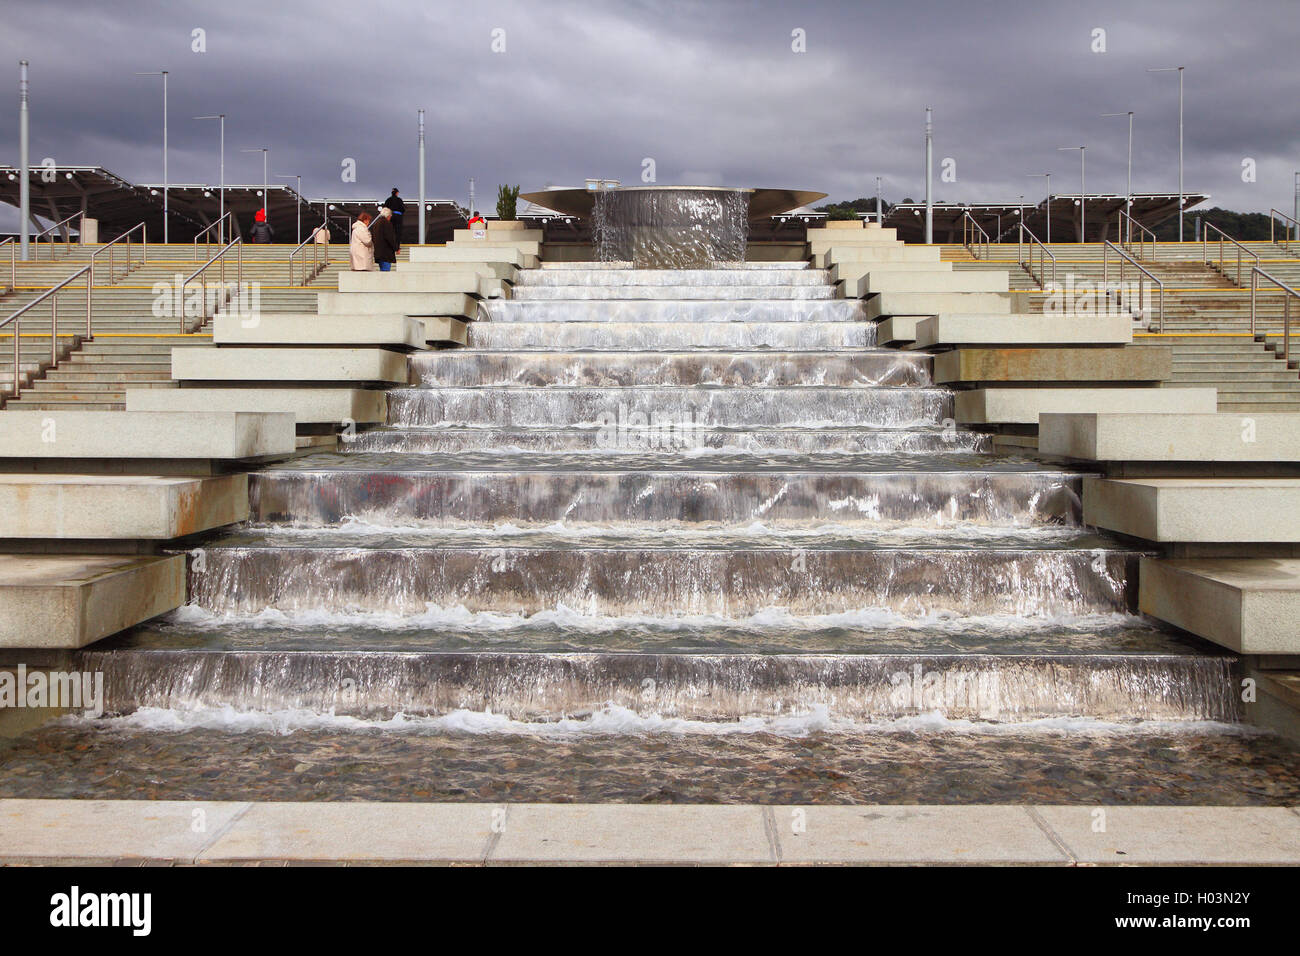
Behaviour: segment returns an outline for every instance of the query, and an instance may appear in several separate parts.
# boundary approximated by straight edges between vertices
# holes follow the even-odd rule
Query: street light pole
[[[1175,67],[1148,69],[1147,72],[1177,72],[1179,83],[1179,150],[1178,173],[1179,203],[1178,210],[1179,242],[1183,242],[1184,216],[1184,206],[1185,202],[1184,187],[1184,65]]]
[[[1080,206],[1080,242],[1086,242],[1086,164],[1085,160],[1086,146],[1074,146],[1058,147],[1058,150],[1079,150],[1081,161],[1081,193],[1079,202]]]
[[[163,82],[163,223],[163,234],[164,244],[169,243],[169,191],[168,158],[168,71],[137,72],[136,75],[147,76],[161,75]]]
[[[29,97],[28,67],[30,62],[24,59],[20,61],[20,79],[19,88],[20,100],[19,123],[20,179],[19,187],[20,197],[20,253],[22,261],[29,261],[30,229],[29,113],[28,101]],[[14,373],[16,377],[19,371],[15,367]]]
[[[418,200],[419,204],[418,225],[418,243],[422,245],[425,243],[426,231],[426,173],[425,150],[425,109],[418,109]]]
[[[261,151],[263,156],[264,178],[264,187],[262,193],[263,202],[262,207],[263,215],[269,225],[269,214],[268,210],[269,192],[268,161],[269,147],[250,147],[246,148],[241,148],[241,152],[254,152]]]
[[[932,167],[932,134],[933,130],[932,117],[932,108],[926,107],[925,136],[925,244],[931,244],[933,237]]]
[[[881,177],[877,175],[876,180],[876,218],[877,225],[883,226],[881,191]]]
[[[224,122],[226,113],[193,117],[197,120],[219,120],[220,132],[220,171],[218,243],[224,247],[225,224],[224,219],[225,214],[224,205]]]

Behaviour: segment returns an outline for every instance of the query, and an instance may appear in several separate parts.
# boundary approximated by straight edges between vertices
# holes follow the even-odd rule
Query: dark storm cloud
[[[1290,208],[1293,172],[1300,163],[1300,97],[1295,96],[1297,21],[1292,0],[1240,4],[1191,0],[1173,3],[672,3],[518,2],[427,4],[322,0],[301,6],[258,2],[115,4],[9,0],[0,50],[16,84],[18,58],[31,59],[33,161],[102,165],[136,182],[161,179],[160,80],[132,75],[135,70],[170,70],[172,182],[216,182],[216,125],[189,119],[201,113],[226,112],[228,183],[261,181],[261,158],[238,147],[271,145],[272,173],[301,174],[309,196],[384,195],[394,183],[414,193],[416,108],[428,110],[430,196],[464,199],[472,175],[488,208],[497,183],[576,184],[589,175],[638,181],[644,157],[655,159],[658,180],[821,189],[840,199],[873,193],[875,175],[884,176],[887,199],[922,195],[922,111],[935,107],[936,157],[956,160],[957,183],[936,183],[937,199],[999,202],[1040,195],[1044,185],[1025,174],[1051,170],[1056,190],[1078,189],[1078,153],[1058,153],[1056,145],[1087,143],[1089,191],[1123,191],[1127,126],[1100,113],[1135,110],[1134,188],[1176,190],[1177,80],[1173,74],[1147,74],[1146,67],[1186,65],[1186,185],[1214,193],[1214,202],[1242,209]],[[17,161],[16,96],[0,97],[0,160]],[[344,157],[357,160],[358,184],[339,181]],[[1240,181],[1245,156],[1258,162],[1258,183]],[[206,30],[207,53],[191,53],[191,30]],[[1106,30],[1107,53],[1090,52],[1094,27]],[[791,52],[795,29],[806,31],[807,53]],[[504,30],[505,53],[490,51],[495,29]]]

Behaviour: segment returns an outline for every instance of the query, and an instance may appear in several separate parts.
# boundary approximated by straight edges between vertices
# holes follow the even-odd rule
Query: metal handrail
[[[1295,240],[1289,235],[1291,228],[1286,229],[1283,241],[1279,243],[1275,237],[1275,227],[1279,218],[1290,227],[1300,230],[1300,221],[1278,210],[1270,208],[1270,242],[1291,252],[1291,243]]]
[[[21,352],[21,316],[49,297],[51,300],[51,366],[57,365],[58,356],[57,337],[57,293],[80,277],[85,276],[86,286],[86,308],[87,336],[89,337],[92,318],[92,299],[93,281],[92,268],[89,264],[82,267],[59,283],[24,305],[0,322],[0,329],[12,322],[14,326],[13,371],[12,398],[17,398],[21,395],[20,376]]]
[[[1051,282],[1054,286],[1056,282],[1056,258],[1047,246],[1033,234],[1031,230],[1021,222],[1019,228],[1017,248],[1018,262],[1025,271],[1039,283],[1040,288],[1045,288],[1044,275],[1046,262],[1051,261]],[[1039,251],[1039,273],[1035,275],[1032,266],[1035,245]],[[1023,253],[1024,239],[1027,234],[1029,238],[1029,259],[1027,263]]]
[[[1222,230],[1208,222],[1203,222],[1202,243],[1202,262],[1206,265],[1211,265],[1208,246],[1209,232],[1211,230],[1218,234],[1218,242],[1219,252],[1217,264],[1211,266],[1227,278],[1227,274],[1223,267],[1224,258],[1223,251],[1223,244],[1225,239],[1237,248],[1235,283],[1239,288],[1242,284],[1242,253],[1254,260],[1254,266],[1258,267],[1260,260],[1259,256],[1239,241],[1229,236]]]
[[[0,241],[0,247],[10,244],[10,264],[8,285],[5,287],[4,292],[0,294],[8,294],[16,289],[16,268],[17,256],[16,252],[18,244],[12,236]]]
[[[146,224],[142,221],[100,248],[90,256],[90,263],[93,267],[98,257],[107,251],[109,260],[107,285],[112,286],[116,281],[114,270],[114,247],[125,240],[126,250],[126,266],[123,277],[129,274],[132,270],[131,235],[138,230],[141,234],[140,243],[142,256],[140,266],[147,264],[147,231]]]
[[[197,233],[194,240],[193,261],[199,261],[198,247],[200,239],[204,239],[205,256],[211,255],[211,231],[217,228],[226,220],[230,218],[233,225],[233,211],[226,213]],[[217,237],[218,247],[224,237],[224,232]]]
[[[328,243],[320,243],[316,241],[316,235],[319,229],[324,229],[328,232],[328,222],[327,220],[311,232],[308,239],[299,244],[289,255],[289,282],[291,286],[297,284],[305,286],[328,266],[329,258]],[[301,264],[303,272],[303,278],[300,284],[295,282],[295,271],[294,266],[295,258],[303,252],[303,260]],[[313,248],[312,265],[310,273],[306,268],[306,259],[304,247],[310,244]],[[321,246],[324,246],[324,258],[321,262]]]
[[[82,214],[78,212],[48,227],[35,235],[30,240],[35,246],[34,260],[39,260],[39,241],[41,237],[51,233],[55,230],[66,225],[75,219],[81,218]],[[49,242],[51,249],[50,261],[54,260],[54,238],[52,234]],[[65,242],[66,250],[65,255],[71,255],[71,241]]]
[[[1145,258],[1145,242],[1149,236],[1151,247],[1151,259],[1155,260],[1157,256],[1157,240],[1156,235],[1153,231],[1142,224],[1125,211],[1118,209],[1117,227],[1121,240],[1121,244],[1127,249],[1133,246],[1132,234],[1133,226],[1137,227],[1139,233],[1137,258]],[[1124,228],[1127,223],[1128,229],[1126,234]]]
[[[989,254],[990,238],[987,233],[971,215],[969,211],[965,211],[962,218],[963,230],[963,244],[975,259],[988,258]]]
[[[218,296],[218,303],[229,289],[226,283],[226,255],[232,249],[237,248],[237,288],[242,288],[242,249],[243,241],[241,237],[236,237],[180,283],[182,299],[180,313],[180,332],[184,334],[188,333],[184,304],[184,289],[193,281],[198,278],[215,263],[220,262],[220,286],[222,294]],[[199,328],[208,317],[208,300],[206,292],[206,283],[202,283],[203,289],[201,312]]]
[[[1283,299],[1283,358],[1289,368],[1289,343],[1290,299],[1294,297],[1300,299],[1300,293],[1293,288],[1256,266],[1252,268],[1251,277],[1250,331],[1253,336],[1256,331],[1256,303],[1258,287],[1258,280],[1261,276],[1282,290],[1284,294]]]
[[[1137,270],[1158,287],[1159,291],[1157,322],[1157,332],[1163,332],[1164,283],[1156,277],[1127,252],[1109,240],[1103,240],[1103,273],[1102,280],[1104,293],[1109,297],[1110,292],[1108,278],[1108,255],[1110,250],[1114,250],[1120,258],[1120,269],[1119,282],[1121,289],[1124,281],[1124,265],[1126,261],[1134,266]],[[1143,283],[1139,279],[1139,302],[1144,298],[1145,290]],[[1121,301],[1118,294],[1116,298],[1117,303]]]

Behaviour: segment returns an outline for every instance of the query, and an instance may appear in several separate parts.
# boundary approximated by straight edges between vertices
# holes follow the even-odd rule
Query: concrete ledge
[[[442,271],[399,270],[387,272],[359,272],[347,271],[338,273],[338,292],[389,293],[396,292],[417,293],[462,293],[478,295],[481,277],[474,270]]]
[[[213,339],[214,345],[297,345],[353,347],[358,346],[386,346],[402,349],[426,349],[422,326],[418,320],[398,313],[369,315],[320,315],[312,313],[264,313],[250,326],[246,318],[234,315],[217,315],[214,321]]]
[[[1173,559],[1141,558],[1139,578],[1139,610],[1241,654],[1300,654],[1300,632],[1295,625],[1300,615],[1300,559]]]
[[[246,473],[207,477],[106,476],[102,475],[0,475],[0,538],[47,539],[134,539],[167,540],[246,520],[250,516]]]
[[[1157,542],[1256,543],[1300,543],[1300,479],[1270,478],[1171,478],[1115,479],[1087,476],[1083,486],[1083,519],[1086,524]]]
[[[895,271],[882,268],[868,271],[860,283],[863,296],[879,293],[1006,293],[1008,289],[1008,276],[1006,272],[992,271],[943,271],[905,270]]]
[[[840,243],[833,245],[823,253],[827,265],[852,262],[926,262],[937,263],[941,261],[940,249],[936,246],[929,246],[881,243],[873,245],[856,245]]]
[[[865,300],[866,317],[871,319],[902,315],[926,317],[951,312],[980,312],[1008,314],[1013,310],[1010,295],[995,293],[949,293],[889,292],[874,295]]]
[[[158,389],[128,389],[126,393],[127,411],[198,411],[209,410],[232,411],[271,411],[293,414],[296,424],[334,424],[349,421],[360,423],[383,422],[387,418],[386,392],[376,389],[309,387],[298,388],[248,387]]]
[[[912,342],[916,336],[918,323],[926,317],[920,316],[892,316],[877,322],[877,341],[879,345],[903,345]]]
[[[400,272],[406,275],[435,274],[446,272],[461,272],[470,271],[482,278],[491,278],[513,283],[517,277],[519,269],[515,264],[500,262],[471,262],[449,261],[442,262],[414,261],[402,264]]]
[[[1212,412],[1217,408],[1217,390],[1213,388],[1137,388],[1111,387],[1091,388],[1061,387],[1057,388],[984,388],[958,392],[955,397],[955,412],[958,422],[973,424],[1037,424],[1040,415],[1052,413],[1119,411],[1141,408],[1154,413],[1201,414]]]
[[[524,243],[539,243],[543,241],[543,230],[539,229],[513,228],[503,228],[499,225],[488,224],[486,239],[475,237],[475,230],[463,229],[453,229],[452,242],[457,245],[467,242],[508,242],[513,244]]]
[[[1157,383],[1171,377],[1172,351],[1169,347],[1138,346],[1097,349],[1063,348],[1024,348],[1006,349],[962,348],[940,353],[934,357],[934,381],[941,384],[991,382],[1018,382],[1033,383],[1144,382]]]
[[[1110,413],[1049,414],[1043,417],[1040,432],[1040,448],[1045,454],[1094,461],[1283,462],[1300,462],[1300,416],[1292,413],[1264,413],[1218,414],[1209,408],[1205,414],[1151,414],[1157,411],[1143,404]]]
[[[178,607],[186,600],[185,556],[0,555],[0,648],[76,649]]]
[[[317,308],[320,315],[351,314],[401,314],[409,316],[446,316],[475,318],[478,310],[478,299],[465,293],[419,293],[403,292],[369,293],[347,292],[322,292],[317,294]]]
[[[490,248],[482,245],[471,248],[449,245],[442,247],[415,246],[410,249],[409,260],[411,264],[432,263],[500,263],[512,265],[518,268],[527,268],[525,256],[512,248]]]
[[[294,453],[296,447],[293,415],[284,413],[266,412],[169,412],[72,411],[14,410],[0,412],[0,457],[22,459],[245,459]]]
[[[172,351],[172,377],[178,381],[317,382],[375,382],[405,384],[408,380],[406,355],[383,348],[230,348],[192,347],[176,347]]]
[[[536,256],[540,254],[541,240],[524,240],[504,237],[503,233],[481,239],[462,237],[458,239],[454,237],[452,242],[445,248],[463,248],[469,250],[506,250],[516,252],[522,255],[529,255]]]
[[[467,332],[468,324],[464,321],[455,318],[435,316],[431,317],[418,317],[424,328],[423,334],[426,342],[432,343],[465,346],[467,342]]]
[[[0,801],[0,863],[107,862],[127,859],[229,864],[242,861],[467,863],[880,864],[1057,864],[1227,863],[1292,864],[1300,861],[1300,815],[1286,807],[1107,807],[1105,832],[1095,832],[1096,806],[814,806],[575,804],[374,803],[349,802],[277,803],[9,799]],[[196,807],[204,811],[208,826],[197,834],[190,825]]]
[[[1132,322],[1128,316],[1108,316],[1097,318],[1065,318],[1029,313],[1000,314],[944,313],[924,319],[917,325],[915,343],[917,348],[972,346],[1007,346],[1126,345],[1132,343]]]

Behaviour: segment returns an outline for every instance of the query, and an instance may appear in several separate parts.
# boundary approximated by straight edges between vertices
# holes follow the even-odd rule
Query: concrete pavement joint
[[[1078,857],[1060,835],[1055,832],[1033,806],[1024,806],[1025,811],[1043,833],[1066,857],[1070,865],[1078,865]]]

